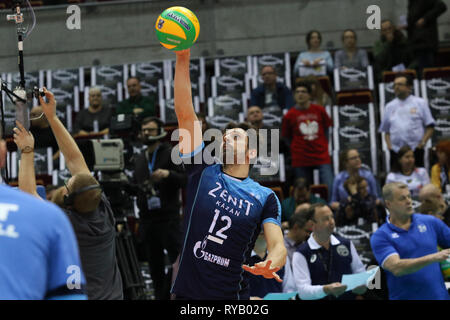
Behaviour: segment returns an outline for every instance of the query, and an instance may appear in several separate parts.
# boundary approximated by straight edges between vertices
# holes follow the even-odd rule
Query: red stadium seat
[[[371,102],[373,102],[373,97],[371,92],[369,91],[359,91],[357,92],[356,92],[337,93],[336,98],[336,104],[339,105],[343,105],[362,104],[367,104]]]
[[[382,77],[382,82],[387,83],[393,82],[397,74],[408,74],[414,79],[418,78],[417,77],[417,74],[415,70],[409,69],[399,72],[388,71],[384,71]]]

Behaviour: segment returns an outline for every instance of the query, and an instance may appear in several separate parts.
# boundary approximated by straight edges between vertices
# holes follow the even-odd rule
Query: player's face
[[[335,226],[335,223],[332,211],[331,210],[328,206],[324,206],[315,209],[313,229],[314,233],[321,234],[327,234],[331,235],[334,230]]]
[[[141,86],[138,80],[133,78],[127,81],[127,87],[130,97],[133,97],[139,95],[141,92]]]
[[[393,193],[393,196],[392,200],[386,200],[386,205],[389,210],[391,214],[404,215],[412,215],[414,210],[413,211],[412,200],[410,192],[407,188],[396,188]]]
[[[223,164],[241,164],[248,163],[248,137],[246,133],[243,129],[239,128],[235,128],[233,129],[227,130],[223,136],[222,148],[223,154]]]

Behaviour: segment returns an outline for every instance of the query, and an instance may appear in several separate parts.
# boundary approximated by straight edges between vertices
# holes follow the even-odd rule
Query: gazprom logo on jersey
[[[206,247],[208,236],[206,236],[203,241],[197,241],[195,245],[193,250],[194,256],[198,259],[202,259],[206,261],[220,265],[225,267],[229,267],[230,259],[224,258],[204,251],[205,246]]]
[[[188,164],[203,164],[212,165],[218,160],[225,164],[249,164],[253,165],[257,164],[258,159],[262,158],[267,160],[266,162],[277,164],[266,167],[261,171],[261,175],[276,175],[279,171],[279,160],[280,156],[279,149],[279,129],[259,129],[256,133],[256,129],[249,129],[245,131],[248,143],[235,143],[234,147],[232,143],[227,143],[224,153],[223,142],[223,134],[221,130],[213,128],[207,130],[202,134],[200,130],[194,133],[193,139],[190,132],[185,129],[178,129],[174,130],[171,136],[171,141],[179,141],[181,136],[184,144],[184,148],[192,150],[187,144],[193,141],[198,141],[211,142],[198,154],[192,157],[180,157],[180,148],[178,143],[172,150],[171,159],[174,164],[179,165],[183,163]],[[235,142],[240,141],[236,134],[233,138]],[[267,138],[270,137],[270,144]],[[201,124],[199,121],[199,126],[201,129]],[[198,138],[194,135],[199,134]],[[249,156],[247,159],[247,152]]]

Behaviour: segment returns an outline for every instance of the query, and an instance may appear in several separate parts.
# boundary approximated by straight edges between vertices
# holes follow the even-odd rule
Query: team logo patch
[[[419,225],[418,228],[419,232],[423,233],[427,231],[427,229],[425,225],[423,224]]]
[[[339,245],[337,248],[337,252],[340,256],[345,257],[349,255],[349,251],[345,245]]]
[[[317,259],[317,255],[315,254],[313,254],[310,259],[310,263],[314,263]]]
[[[399,235],[396,233],[392,233],[392,235],[391,235],[393,239],[399,238]]]

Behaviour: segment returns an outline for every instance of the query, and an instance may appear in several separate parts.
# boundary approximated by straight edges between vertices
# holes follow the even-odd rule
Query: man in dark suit
[[[140,136],[148,148],[142,153],[134,156],[134,182],[140,186],[137,196],[137,203],[139,210],[142,236],[155,292],[156,300],[169,299],[170,281],[171,275],[165,275],[165,261],[164,248],[168,253],[169,263],[174,263],[180,251],[180,189],[186,186],[187,178],[182,167],[173,163],[171,159],[172,146],[161,141],[166,135],[163,127],[164,123],[160,119],[152,117],[142,120]]]

